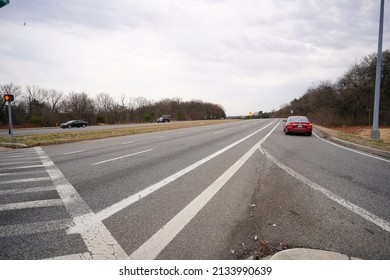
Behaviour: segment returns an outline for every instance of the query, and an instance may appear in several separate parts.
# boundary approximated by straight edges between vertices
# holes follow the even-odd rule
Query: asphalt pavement
[[[295,248],[283,250],[273,255],[264,259],[273,260],[359,260],[353,256],[349,256],[335,252],[330,251],[316,250],[308,248]],[[382,150],[374,149],[364,146],[348,142],[333,137],[327,139],[338,144],[354,149],[373,154],[386,158],[390,158],[390,153]],[[22,148],[25,146],[15,143],[0,143],[0,151],[7,150],[13,148]],[[321,131],[317,133],[322,137]]]

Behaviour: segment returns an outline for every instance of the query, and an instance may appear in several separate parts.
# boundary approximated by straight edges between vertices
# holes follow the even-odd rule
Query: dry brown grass
[[[32,135],[20,136],[14,137],[14,142],[17,143],[26,144],[28,147],[74,142],[86,140],[99,139],[103,138],[124,136],[128,135],[145,133],[168,130],[201,126],[210,125],[220,123],[231,122],[236,120],[207,120],[203,121],[177,122],[174,123],[139,126],[131,126],[124,128],[110,128],[102,130],[86,131],[75,130],[64,133],[56,133]],[[8,138],[0,137],[0,142],[9,142]]]

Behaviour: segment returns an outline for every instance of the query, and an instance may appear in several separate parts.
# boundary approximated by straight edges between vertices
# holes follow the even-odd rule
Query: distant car
[[[170,122],[171,118],[171,115],[165,115],[161,116],[161,117],[157,119],[157,123],[163,122],[161,123]]]
[[[66,129],[64,128],[79,127],[77,128],[83,127],[83,128],[89,125],[88,124],[86,121],[78,120],[72,120],[65,123],[62,123],[60,126],[60,128]]]
[[[309,136],[313,135],[312,134],[312,125],[308,118],[305,116],[291,116],[284,122],[283,129],[286,135],[291,134],[297,133],[298,134],[305,134]]]

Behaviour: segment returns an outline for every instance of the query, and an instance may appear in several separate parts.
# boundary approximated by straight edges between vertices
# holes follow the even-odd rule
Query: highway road
[[[335,251],[362,259],[390,259],[390,161],[385,159],[345,148],[329,142],[317,131],[311,136],[284,135],[281,122],[275,119],[263,120],[251,120],[75,143],[0,152],[0,259],[186,259],[241,259],[251,255],[263,256],[270,247],[275,248],[281,243],[290,247],[303,247]]]

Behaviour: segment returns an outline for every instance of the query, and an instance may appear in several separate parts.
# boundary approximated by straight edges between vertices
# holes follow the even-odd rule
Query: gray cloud
[[[357,59],[376,51],[378,26],[379,1],[349,0],[306,1],[302,0],[245,0],[200,0],[196,1],[168,0],[164,1],[150,0],[109,1],[97,0],[75,1],[51,1],[47,0],[15,1],[0,10],[0,41],[8,43],[0,45],[0,83],[13,82],[23,85],[34,84],[66,91],[75,90],[84,90],[92,94],[104,91],[118,96],[123,93],[155,99],[178,96],[184,99],[200,98],[223,105],[229,114],[243,114],[249,111],[277,109],[281,105],[303,94],[312,83],[321,80],[336,79]],[[385,23],[384,49],[389,48],[389,31]],[[385,18],[388,22],[390,10],[387,4]]]

